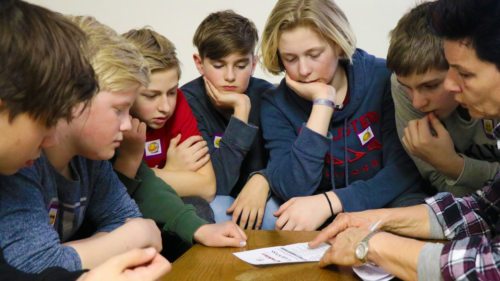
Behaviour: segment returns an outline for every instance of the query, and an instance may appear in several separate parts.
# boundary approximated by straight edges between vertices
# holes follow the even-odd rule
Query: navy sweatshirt
[[[268,157],[264,147],[262,134],[259,129],[260,119],[261,96],[274,86],[265,80],[251,77],[246,93],[250,97],[251,107],[247,124],[232,116],[232,112],[222,112],[214,107],[207,96],[203,78],[200,77],[184,85],[181,88],[197,120],[199,129],[203,137],[207,141],[212,164],[215,172],[217,185],[216,195],[231,195],[235,198],[246,183],[251,173],[265,169]]]
[[[338,66],[345,68],[348,78],[348,102],[342,110],[335,110],[329,128],[329,136],[325,137],[309,129],[305,126],[312,109],[312,102],[300,97],[287,86],[284,78],[276,90],[264,95],[262,103],[261,116],[265,146],[269,151],[270,157],[266,173],[272,189],[275,194],[285,200],[298,196],[305,196],[332,190],[336,193],[342,203],[344,211],[357,211],[382,207],[403,193],[412,191],[420,188],[421,179],[413,163],[402,147],[395,128],[394,107],[390,91],[390,74],[385,65],[385,61],[358,49],[353,56],[353,63],[343,62]]]

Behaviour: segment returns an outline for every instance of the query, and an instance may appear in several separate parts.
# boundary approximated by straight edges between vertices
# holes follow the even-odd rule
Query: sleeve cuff
[[[186,205],[184,211],[185,213],[177,218],[174,223],[169,224],[165,224],[163,230],[168,231],[174,232],[182,239],[186,242],[193,244],[194,242],[194,233],[203,225],[209,223],[197,216],[193,206],[191,205]]]
[[[117,174],[117,175],[120,181],[123,183],[127,190],[128,194],[132,197],[135,192],[142,182],[142,180],[138,178],[134,179],[132,179],[124,175],[120,172],[116,170],[113,171]]]
[[[464,159],[464,164],[461,171],[459,176],[458,176],[456,180],[451,179],[447,177],[445,179],[446,184],[450,186],[454,186],[459,184],[462,180],[466,166],[467,166],[466,159],[463,154],[460,154],[458,155]]]
[[[255,171],[249,174],[247,181],[253,176],[257,174],[258,174],[264,177],[268,183],[269,187],[268,195],[267,196],[267,200],[269,200],[272,194],[272,190],[270,182],[267,177],[265,172],[267,171],[264,169],[256,171]]]
[[[247,151],[249,150],[254,141],[256,136],[259,129],[258,127],[251,124],[247,124],[238,119],[233,116],[231,116],[227,127],[224,133],[223,140],[224,142],[233,144]]]
[[[436,280],[443,280],[441,272],[440,263],[440,258],[443,247],[443,245],[438,243],[426,243],[422,249],[419,254],[418,260],[417,271],[417,276],[419,281]]]
[[[304,124],[302,125],[300,133],[295,141],[294,145],[297,149],[303,153],[313,157],[314,158],[323,158],[326,154],[329,149],[330,138],[317,133],[310,129]]]
[[[445,234],[444,236],[443,230],[439,222],[437,217],[432,208],[428,205],[425,206],[428,208],[429,214],[430,235],[429,239],[446,239]]]

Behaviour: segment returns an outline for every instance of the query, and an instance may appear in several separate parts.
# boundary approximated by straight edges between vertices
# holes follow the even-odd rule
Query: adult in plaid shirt
[[[449,193],[441,193],[426,200],[426,204],[406,208],[373,210],[361,212],[339,214],[332,224],[322,231],[310,244],[312,248],[327,240],[333,245],[319,263],[321,267],[329,264],[350,265],[362,265],[362,260],[374,263],[403,280],[500,280],[500,173],[490,183],[470,196],[456,198]],[[430,18],[434,29],[444,40],[444,52],[450,66],[444,86],[456,93],[455,99],[469,110],[470,115],[476,118],[500,118],[500,43],[500,0],[439,0],[431,6]],[[447,243],[433,243],[416,240],[407,237],[431,239],[447,239]],[[358,246],[363,239],[368,242],[368,252],[364,255]],[[500,139],[500,124],[494,130],[495,138]],[[365,239],[370,232],[377,232]]]

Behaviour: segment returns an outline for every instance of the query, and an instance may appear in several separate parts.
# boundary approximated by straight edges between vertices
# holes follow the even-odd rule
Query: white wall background
[[[28,0],[28,1],[65,14],[82,15],[91,15],[95,17],[101,22],[110,26],[120,33],[125,32],[130,29],[150,26],[155,30],[170,39],[176,45],[183,72],[180,83],[181,85],[197,77],[198,73],[192,60],[192,54],[196,51],[192,44],[192,37],[199,23],[211,12],[224,9],[231,9],[251,19],[256,24],[260,35],[268,15],[276,2],[275,0],[134,0]],[[388,45],[388,32],[392,29],[403,14],[422,0],[336,0],[338,4],[346,14],[357,36],[359,47],[379,57],[386,57]],[[258,67],[254,75],[263,78],[275,83],[279,81],[281,77],[272,76]]]

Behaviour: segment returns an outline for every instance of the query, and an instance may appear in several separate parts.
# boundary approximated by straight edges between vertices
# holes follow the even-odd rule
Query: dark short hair
[[[430,18],[431,23],[436,33],[440,36],[446,39],[459,41],[463,40],[474,49],[478,58],[484,61],[493,63],[500,71],[500,1],[496,0],[440,0],[433,3],[431,7]]]
[[[220,59],[234,53],[243,54],[253,53],[258,40],[258,35],[257,30],[253,22],[231,10],[225,10],[212,13],[207,16],[200,24],[197,29],[193,38],[193,43],[196,47],[201,58],[207,58],[215,60]]]
[[[96,92],[97,84],[93,69],[85,57],[85,49],[86,37],[81,30],[61,15],[39,6],[17,0],[1,0],[0,5],[0,61],[2,65],[0,69],[0,94],[1,104],[0,111],[7,110],[11,121],[19,114],[26,113],[36,120],[40,120],[48,127],[55,125],[59,119],[64,118],[71,120],[73,107],[78,103],[90,100]]]
[[[423,74],[432,69],[444,70],[448,70],[448,64],[444,56],[442,49],[442,40],[433,31],[428,22],[428,9],[432,2],[425,2],[413,8],[399,20],[396,26],[390,33],[390,43],[387,56],[387,67],[398,75],[407,76],[413,74]]]

